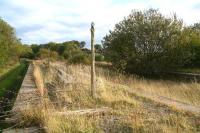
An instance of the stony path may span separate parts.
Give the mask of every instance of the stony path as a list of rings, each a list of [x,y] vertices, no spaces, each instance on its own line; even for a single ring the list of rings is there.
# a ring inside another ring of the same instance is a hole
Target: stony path
[[[40,102],[40,97],[37,91],[37,88],[34,81],[33,74],[33,68],[32,64],[30,64],[24,79],[21,87],[15,102],[12,110],[14,112],[22,110],[29,105],[38,104],[36,103]]]
[[[17,129],[12,129],[3,131],[3,133],[40,133],[40,129],[36,127],[29,127],[31,128]]]
[[[26,109],[27,106],[32,105],[39,104],[41,101],[41,99],[38,92],[37,93],[37,88],[34,81],[33,74],[33,66],[34,65],[30,64],[26,74],[23,81],[20,89],[13,107],[12,111],[13,112],[11,113],[16,114],[10,118],[7,119],[7,121],[14,121],[20,117],[20,111]],[[29,127],[31,128],[21,129],[16,129],[10,128],[7,130],[3,130],[3,133],[27,133],[32,132],[30,133],[37,132],[38,132],[36,127]]]
[[[164,104],[171,107],[175,107],[176,109],[181,110],[185,112],[188,112],[200,115],[200,107],[191,105],[180,101],[176,100],[166,97],[157,95],[152,93],[148,93],[144,91],[141,90],[141,91],[134,92],[138,95],[146,98],[148,98],[158,102],[162,104]]]

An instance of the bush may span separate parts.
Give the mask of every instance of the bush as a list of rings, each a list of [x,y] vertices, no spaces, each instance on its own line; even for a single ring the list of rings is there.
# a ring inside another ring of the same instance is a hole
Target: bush
[[[90,62],[89,56],[86,54],[81,52],[79,53],[75,53],[77,54],[73,55],[73,57],[69,59],[69,62],[72,63],[77,64],[78,63],[89,64]]]
[[[58,57],[59,57],[57,52],[48,50],[48,49],[47,49],[44,48],[40,49],[38,53],[38,57],[42,59],[48,59],[46,58],[51,59],[58,59]]]
[[[191,41],[191,45],[190,43],[191,47],[191,52],[193,57],[190,63],[187,64],[186,67],[200,67],[200,23],[198,23],[191,27],[192,31],[191,35],[190,33]]]
[[[100,54],[96,54],[95,56],[95,60],[98,61],[104,61],[104,56]]]

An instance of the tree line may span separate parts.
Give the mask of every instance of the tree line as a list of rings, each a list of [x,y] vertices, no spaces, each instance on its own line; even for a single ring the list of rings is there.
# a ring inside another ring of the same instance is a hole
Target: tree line
[[[95,45],[96,53],[96,61],[107,61],[112,62],[113,66],[116,70],[130,73],[149,74],[176,71],[181,68],[185,68],[200,67],[200,22],[189,26],[184,25],[183,20],[179,19],[175,14],[170,17],[164,16],[158,10],[150,9],[142,11],[133,10],[130,15],[126,17],[120,22],[116,24],[114,29],[102,39],[102,45],[98,44]],[[22,58],[39,59],[64,60],[70,63],[82,63],[89,64],[90,62],[91,53],[89,49],[85,48],[86,43],[83,41],[80,42],[75,40],[67,41],[60,43],[50,42],[46,44],[41,44],[23,45],[20,40],[16,37],[15,30],[7,23],[4,20],[0,19],[0,67],[5,67],[8,65],[12,65],[17,62]]]
[[[56,59],[68,61],[70,63],[80,63],[89,64],[91,60],[90,56],[91,52],[89,49],[85,48],[86,43],[83,41],[80,42],[75,40],[71,40],[73,41],[68,41],[60,43],[50,42],[46,44],[39,44],[41,45],[35,44],[31,45],[31,48],[33,52],[33,57],[31,58],[40,59],[44,59],[48,58],[52,60],[54,60]],[[101,45],[97,44],[95,45],[96,51],[96,60],[98,61],[102,61],[104,60],[104,56],[102,54],[102,49]]]
[[[28,45],[22,44],[20,39],[16,37],[15,29],[10,25],[2,19],[0,17],[0,67],[2,68],[6,68],[7,66],[11,66],[19,62],[20,58],[39,59],[61,60],[66,60],[70,63],[82,63],[89,64],[90,62],[90,50],[86,48],[85,47],[86,44],[84,40],[80,42],[75,40],[63,42],[61,43],[51,42],[44,44],[36,44]],[[104,59],[103,55],[102,54],[102,49],[101,45],[97,44],[95,45],[97,54],[95,59],[100,61]]]
[[[35,44],[31,45],[31,46],[33,53],[35,59],[44,59],[48,58],[52,60],[58,59],[63,60],[67,60],[70,62],[77,63],[75,62],[89,63],[89,55],[84,48],[85,44],[85,42],[83,41],[81,42],[73,40],[74,41],[68,41],[60,43],[50,42],[46,44],[41,44],[39,45]]]

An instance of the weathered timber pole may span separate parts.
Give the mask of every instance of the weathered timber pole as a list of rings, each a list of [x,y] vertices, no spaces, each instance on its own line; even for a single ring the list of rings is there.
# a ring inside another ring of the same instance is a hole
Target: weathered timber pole
[[[95,74],[95,55],[94,40],[94,35],[95,31],[94,24],[92,21],[91,26],[91,56],[92,60],[91,65],[91,95],[94,99],[96,94],[95,81],[95,77],[96,79]]]

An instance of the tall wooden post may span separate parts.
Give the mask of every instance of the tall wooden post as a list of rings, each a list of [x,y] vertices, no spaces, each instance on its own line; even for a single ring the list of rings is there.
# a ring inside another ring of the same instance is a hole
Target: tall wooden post
[[[94,40],[94,33],[95,31],[94,24],[92,21],[91,26],[91,56],[92,60],[91,67],[91,95],[94,99],[95,97],[95,92],[96,94],[95,89],[96,89],[95,86],[95,55]]]

